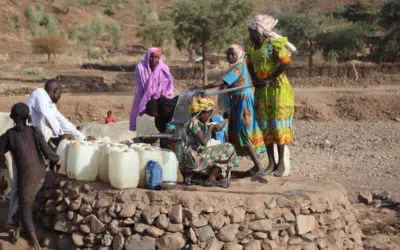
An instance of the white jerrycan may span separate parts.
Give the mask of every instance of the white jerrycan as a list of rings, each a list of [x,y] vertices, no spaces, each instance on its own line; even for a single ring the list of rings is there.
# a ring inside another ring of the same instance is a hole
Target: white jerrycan
[[[109,183],[109,156],[112,151],[118,149],[124,149],[129,148],[125,145],[116,143],[112,143],[110,144],[104,144],[100,146],[99,151],[99,163],[98,176],[100,180]]]
[[[176,156],[174,152],[169,150],[162,150],[163,162],[161,165],[162,167],[162,181],[165,182],[176,183],[178,178],[178,161]]]
[[[137,188],[139,181],[139,156],[138,152],[133,149],[128,149],[130,148],[123,149],[119,147],[114,147],[111,151],[109,157],[109,178],[111,186],[118,189],[133,188]]]
[[[135,149],[138,152],[140,161],[139,166],[139,174],[140,178],[139,179],[139,183],[138,187],[143,188],[145,187],[146,180],[145,171],[148,162],[151,160],[155,161],[161,165],[162,165],[163,161],[163,156],[161,150],[162,149],[157,149],[147,144],[138,144],[140,145],[132,146],[131,144],[131,148]]]
[[[60,158],[60,168],[58,171],[58,173],[65,175],[67,175],[67,170],[68,152],[68,145],[72,143],[72,141],[67,139],[62,139],[64,140],[61,140],[57,148],[57,150],[56,152]]]
[[[67,175],[71,179],[86,181],[95,181],[98,173],[99,161],[99,151],[98,153],[99,145],[92,142],[81,141],[77,141],[68,145]]]
[[[291,164],[290,157],[290,153],[289,149],[287,145],[285,145],[284,150],[284,160],[285,170],[283,174],[283,176],[289,176],[290,172]],[[278,148],[277,144],[274,143],[274,155],[275,163],[278,164],[279,156],[278,152]]]
[[[137,116],[136,121],[136,130],[137,136],[144,136],[149,135],[152,133],[159,133],[159,132],[155,125],[155,118],[148,115],[146,114],[144,114],[140,116]]]

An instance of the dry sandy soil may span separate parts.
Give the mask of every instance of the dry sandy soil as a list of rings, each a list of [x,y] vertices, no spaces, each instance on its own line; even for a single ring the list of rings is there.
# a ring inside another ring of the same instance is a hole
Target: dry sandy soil
[[[306,176],[312,178],[331,179],[340,183],[347,188],[351,201],[356,202],[358,192],[362,190],[384,190],[394,193],[399,192],[400,176],[399,168],[400,161],[400,85],[360,88],[296,88],[296,118],[294,126],[295,143],[290,146],[292,161],[292,175]],[[118,120],[128,119],[132,98],[132,93],[113,93],[85,95],[64,95],[59,105],[61,111],[75,122],[102,121],[104,115],[109,109],[113,110]],[[367,249],[397,249],[400,245],[400,215],[393,210],[385,209],[377,209],[357,204],[355,209],[364,234],[364,244]],[[18,101],[25,101],[28,96],[0,97],[0,111],[8,111],[12,104]],[[5,249],[23,249],[24,244],[11,247],[4,241],[5,233],[1,233],[0,238],[0,244],[4,244]],[[243,157],[241,161],[243,169],[251,166],[251,162]],[[7,208],[3,208],[3,216]]]

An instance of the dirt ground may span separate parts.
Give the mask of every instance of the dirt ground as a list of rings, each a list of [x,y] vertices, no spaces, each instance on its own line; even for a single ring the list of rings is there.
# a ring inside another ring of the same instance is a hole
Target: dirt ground
[[[386,86],[354,88],[295,88],[296,102],[296,115],[294,125],[295,144],[290,145],[292,170],[291,174],[313,178],[331,179],[340,183],[347,188],[351,202],[356,202],[358,192],[362,190],[384,190],[394,193],[399,192],[400,176],[399,168],[400,160],[400,85],[395,85]],[[59,105],[61,111],[75,123],[88,122],[102,122],[106,111],[111,109],[118,120],[128,119],[132,100],[132,93],[105,93],[103,94],[63,95]],[[400,221],[399,214],[389,209],[376,209],[355,203],[354,208],[364,235],[364,245],[366,249],[398,249],[400,245]],[[13,104],[18,101],[26,101],[27,96],[0,97],[0,111],[8,112]],[[10,246],[5,239],[6,235],[4,231],[0,235],[0,245],[5,249],[26,249],[26,242],[22,241],[15,246]],[[252,162],[242,157],[241,162],[244,168],[250,167]],[[4,203],[0,210],[2,220],[4,220],[7,209]]]

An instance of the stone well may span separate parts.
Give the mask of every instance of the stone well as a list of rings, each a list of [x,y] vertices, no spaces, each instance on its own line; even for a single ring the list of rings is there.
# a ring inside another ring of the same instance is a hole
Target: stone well
[[[48,174],[43,189],[38,195],[36,217],[46,227],[60,233],[57,244],[60,249],[136,249],[140,250],[153,249],[264,249],[362,249],[361,234],[345,189],[335,182],[308,179],[299,177],[271,178],[268,184],[258,184],[246,179],[235,181],[230,189],[190,186],[178,186],[175,190],[161,191],[152,191],[141,189],[115,190],[105,183],[72,181],[55,174]]]

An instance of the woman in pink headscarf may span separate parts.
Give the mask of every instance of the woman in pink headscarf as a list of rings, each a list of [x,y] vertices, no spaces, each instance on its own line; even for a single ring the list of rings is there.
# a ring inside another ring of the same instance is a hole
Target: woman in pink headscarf
[[[144,60],[136,65],[135,74],[135,93],[132,106],[132,110],[130,116],[130,130],[136,131],[136,119],[138,115],[142,115],[145,111],[147,102],[153,99],[157,99],[163,96],[171,99],[174,93],[173,78],[167,65],[163,62],[161,50],[157,48],[151,48],[146,52]]]

